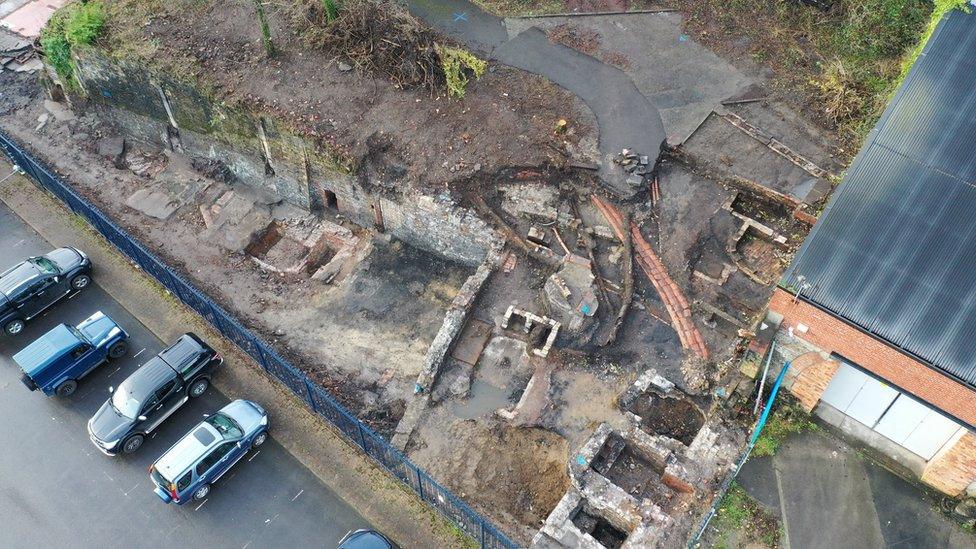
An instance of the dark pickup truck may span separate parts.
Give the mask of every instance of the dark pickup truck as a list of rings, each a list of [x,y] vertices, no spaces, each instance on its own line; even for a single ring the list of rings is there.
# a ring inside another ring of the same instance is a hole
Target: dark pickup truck
[[[43,256],[32,257],[0,273],[0,328],[8,335],[16,335],[23,331],[26,322],[37,316],[49,307],[71,294],[87,287],[91,281],[91,262],[84,253],[74,248],[66,247],[54,250]]]

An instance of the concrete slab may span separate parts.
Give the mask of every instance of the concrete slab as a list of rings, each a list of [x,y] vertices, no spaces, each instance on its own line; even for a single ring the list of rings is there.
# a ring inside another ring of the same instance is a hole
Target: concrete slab
[[[926,492],[863,457],[848,445],[821,432],[807,432],[789,437],[774,457],[749,459],[737,480],[749,494],[783,518],[790,547],[815,548],[857,547],[976,548],[976,538],[942,515]]]
[[[1,26],[27,38],[34,38],[39,36],[41,31],[54,12],[61,7],[67,4],[70,0],[35,0],[24,4],[7,15],[0,22]]]
[[[128,206],[146,215],[162,220],[166,220],[179,208],[179,203],[171,198],[167,193],[155,188],[142,188],[133,193],[125,202]]]

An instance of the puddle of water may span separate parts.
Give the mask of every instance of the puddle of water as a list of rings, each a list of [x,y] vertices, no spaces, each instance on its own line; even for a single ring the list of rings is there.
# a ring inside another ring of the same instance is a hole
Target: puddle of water
[[[475,419],[493,413],[498,409],[508,407],[515,404],[508,399],[512,391],[506,388],[501,388],[481,380],[475,379],[471,385],[470,396],[462,401],[452,401],[450,409],[453,415],[465,419]]]

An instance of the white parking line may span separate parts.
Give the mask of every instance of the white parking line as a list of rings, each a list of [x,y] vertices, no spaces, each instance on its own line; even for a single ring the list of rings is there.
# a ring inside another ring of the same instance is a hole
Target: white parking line
[[[277,519],[280,514],[281,513],[276,513],[272,518],[268,519],[266,519],[265,524],[268,524],[272,522],[276,519]]]
[[[142,354],[146,349],[147,348],[143,348],[135,354],[134,353],[133,358],[135,358]]]
[[[210,499],[205,499],[204,501],[197,506],[194,510],[195,511],[196,511],[203,507],[203,505]]]
[[[26,242],[26,239],[22,239],[13,245],[13,247],[18,247]]]
[[[121,369],[121,366],[120,366],[116,368],[116,369],[106,376],[106,377],[110,377],[116,373]]]
[[[293,503],[304,491],[304,489],[301,489],[291,500]]]
[[[114,482],[114,478],[112,478],[109,474],[104,471],[102,471],[105,476],[111,481]]]
[[[252,461],[260,452],[260,450],[258,450],[252,457],[248,459],[248,462]]]
[[[134,491],[135,489],[139,487],[140,483],[138,483],[135,485],[129,490],[125,492],[124,493],[125,496],[128,497],[128,495]]]

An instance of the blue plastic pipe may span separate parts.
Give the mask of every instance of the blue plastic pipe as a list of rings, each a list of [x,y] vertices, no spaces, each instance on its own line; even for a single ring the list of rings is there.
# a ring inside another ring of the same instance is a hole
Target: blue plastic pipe
[[[772,389],[770,397],[765,406],[761,416],[753,433],[749,444],[750,450],[758,438],[760,433],[766,422],[779,389],[787,371],[790,368],[791,362],[787,361],[784,365],[776,379]]]

